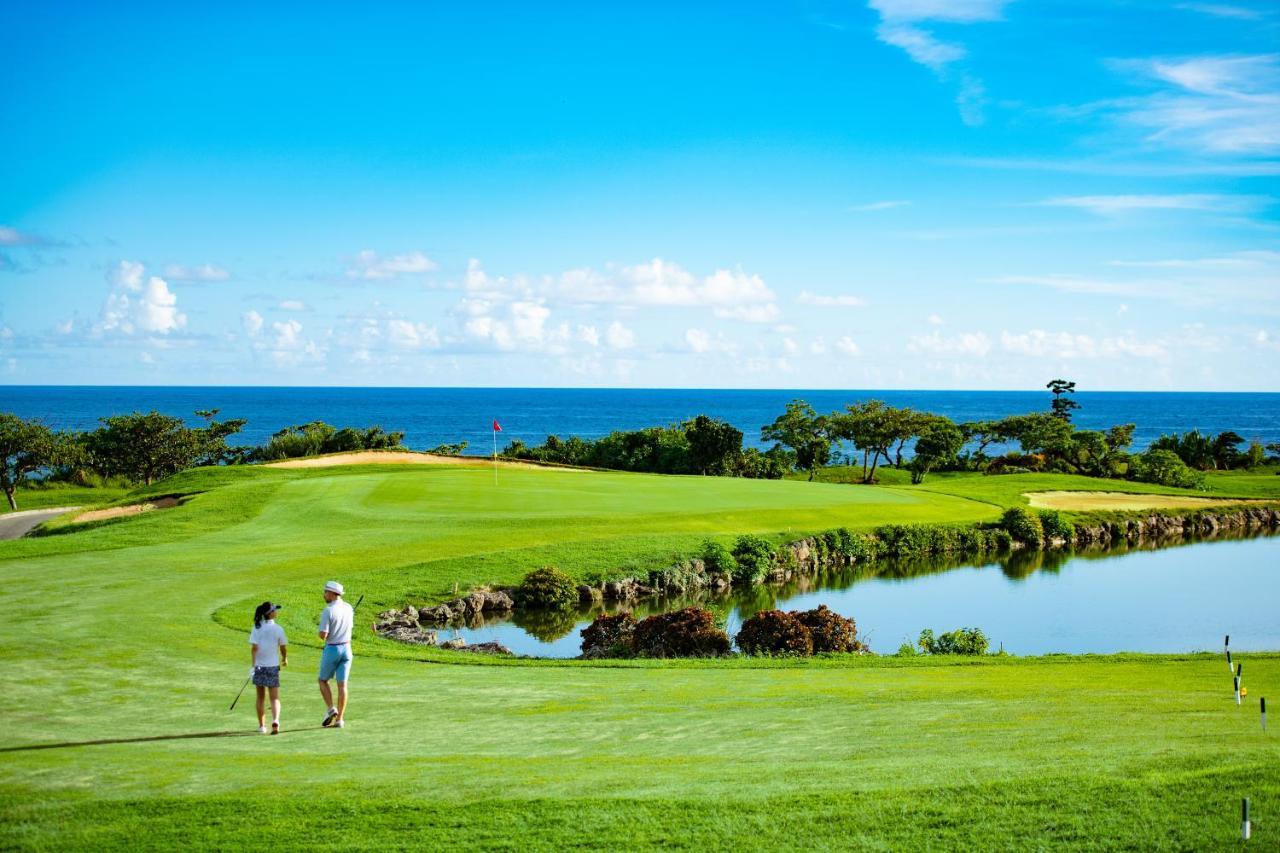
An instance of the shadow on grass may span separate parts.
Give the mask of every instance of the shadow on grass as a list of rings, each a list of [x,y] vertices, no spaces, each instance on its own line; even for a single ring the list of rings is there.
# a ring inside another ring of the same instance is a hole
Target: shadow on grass
[[[37,744],[9,747],[0,747],[0,753],[5,753],[103,745],[139,743],[191,739],[254,737],[273,737],[261,734],[255,730],[249,731],[238,730],[150,736],[130,738],[117,738]],[[299,732],[316,731],[325,730],[320,725],[311,727],[282,730],[276,737]]]

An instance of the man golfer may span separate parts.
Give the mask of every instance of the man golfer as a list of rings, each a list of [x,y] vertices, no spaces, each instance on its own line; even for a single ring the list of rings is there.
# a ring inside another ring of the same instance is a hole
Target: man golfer
[[[340,582],[330,581],[325,584],[323,595],[328,605],[321,612],[317,635],[325,644],[319,668],[319,688],[327,707],[327,711],[321,726],[343,728],[348,695],[347,684],[352,658],[350,641],[353,625],[353,608],[341,599],[345,590]],[[332,678],[337,680],[338,699],[335,706],[329,682]]]

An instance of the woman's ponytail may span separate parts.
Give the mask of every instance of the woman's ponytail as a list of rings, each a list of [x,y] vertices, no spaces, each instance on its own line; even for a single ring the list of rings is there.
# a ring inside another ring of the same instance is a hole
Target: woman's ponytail
[[[270,602],[264,602],[255,608],[253,620],[255,628],[260,628],[264,620],[270,609]]]

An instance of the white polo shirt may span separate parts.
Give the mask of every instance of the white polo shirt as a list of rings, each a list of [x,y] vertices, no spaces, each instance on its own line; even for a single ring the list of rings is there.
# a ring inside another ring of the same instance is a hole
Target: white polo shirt
[[[319,632],[327,632],[326,645],[342,645],[350,642],[353,623],[353,608],[341,599],[335,599],[322,610],[318,628]]]
[[[286,646],[288,641],[284,630],[272,620],[268,619],[260,626],[253,629],[250,634],[249,643],[257,645],[254,662],[257,667],[277,667],[281,664],[279,650],[281,646]]]

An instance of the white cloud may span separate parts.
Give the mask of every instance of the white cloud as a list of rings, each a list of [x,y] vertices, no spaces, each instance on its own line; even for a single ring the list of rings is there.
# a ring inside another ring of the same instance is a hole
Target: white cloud
[[[264,325],[264,320],[261,314],[254,310],[251,310],[244,313],[241,318],[243,330],[251,337],[259,335]]]
[[[1159,210],[1182,210],[1239,213],[1255,211],[1264,207],[1273,201],[1269,197],[1244,195],[1198,194],[1099,195],[1049,198],[1036,203],[1041,206],[1063,207],[1083,209],[1102,216],[1112,216],[1136,211]]]
[[[41,238],[13,227],[0,225],[0,246],[13,246],[36,245],[44,242]]]
[[[72,333],[74,329],[75,323],[73,319],[68,319],[68,320],[61,322],[55,324],[55,330],[58,335],[68,335]]]
[[[862,298],[850,294],[828,295],[815,294],[808,291],[802,291],[797,298],[797,302],[808,305],[828,307],[859,307],[866,304]]]
[[[1270,156],[1280,152],[1280,53],[1253,55],[1213,55],[1114,61],[1111,66],[1156,91],[1146,96],[1090,105],[1113,114],[1120,123],[1145,131],[1144,141],[1153,145],[1187,149],[1206,155]]]
[[[635,336],[633,331],[624,326],[621,322],[613,321],[606,330],[606,341],[609,347],[613,349],[627,349],[632,348],[635,344]]]
[[[981,332],[959,334],[952,336],[945,336],[936,331],[928,334],[912,336],[908,342],[908,349],[913,352],[927,353],[933,355],[986,357],[992,347],[992,342],[986,334]]]
[[[849,336],[842,336],[837,340],[835,345],[837,350],[846,355],[852,357],[860,356],[860,348],[856,342]]]
[[[712,343],[710,335],[706,331],[694,328],[689,328],[685,334],[685,340],[688,347],[695,353],[704,353],[710,351]]]
[[[935,313],[928,315],[927,320],[928,324],[936,327],[944,325],[944,319],[939,315]]]
[[[387,338],[391,345],[397,347],[405,349],[435,349],[440,347],[440,338],[436,329],[423,323],[415,323],[411,321],[402,319],[391,319],[386,322]]]
[[[302,312],[308,310],[306,303],[300,300],[283,300],[277,306],[281,310]]]
[[[230,278],[230,273],[227,269],[207,263],[191,267],[175,264],[168,265],[165,269],[165,275],[169,280],[188,282],[204,282],[223,281]]]
[[[577,329],[577,340],[592,347],[598,347],[600,340],[600,336],[594,325],[579,325]]]
[[[438,269],[438,265],[419,250],[382,259],[374,250],[364,249],[356,255],[351,266],[346,271],[347,277],[354,279],[377,280],[389,279],[403,274],[424,273]]]
[[[848,209],[854,212],[873,212],[908,206],[913,202],[906,200],[882,200],[853,206]]]
[[[141,289],[143,277],[145,273],[145,266],[140,262],[125,260],[121,260],[112,272],[110,279],[114,284],[126,290],[137,291]]]
[[[759,305],[741,305],[714,309],[714,314],[717,318],[736,320],[749,323],[771,323],[778,319],[780,312],[776,305],[770,303]]]
[[[94,328],[94,332],[132,335],[139,332],[164,335],[184,329],[188,318],[177,309],[177,297],[169,289],[166,280],[153,276],[145,279],[145,267],[139,262],[121,261],[109,276],[114,286],[103,307],[99,322]]]
[[[942,79],[947,79],[950,68],[967,57],[968,52],[964,45],[940,40],[926,26],[932,23],[969,24],[1002,20],[1002,11],[1010,0],[869,0],[868,6],[880,14],[880,22],[875,33],[880,41],[901,49],[914,61],[930,69]],[[986,100],[984,87],[981,80],[971,74],[961,73],[956,101],[962,120],[969,125],[982,124]]]
[[[1067,360],[1076,359],[1111,359],[1123,356],[1139,358],[1166,358],[1169,351],[1159,342],[1144,342],[1128,337],[1110,337],[1098,339],[1088,335],[1065,332],[1052,332],[1037,329],[1015,334],[1004,330],[1001,335],[1001,346],[1004,351],[1030,357],[1049,357]]]
[[[277,367],[292,367],[305,363],[317,363],[323,360],[327,349],[316,341],[303,336],[304,327],[298,320],[290,318],[284,321],[272,322],[271,327],[273,338],[261,341],[254,348],[265,350],[270,356]]]
[[[937,72],[949,65],[966,57],[968,52],[963,46],[940,41],[924,29],[913,25],[883,22],[877,29],[877,36],[881,42],[900,48],[906,52],[912,60]]]
[[[1212,16],[1244,20],[1259,20],[1264,16],[1259,11],[1242,7],[1222,4],[1202,3],[1178,3],[1175,8],[1201,13]]]

